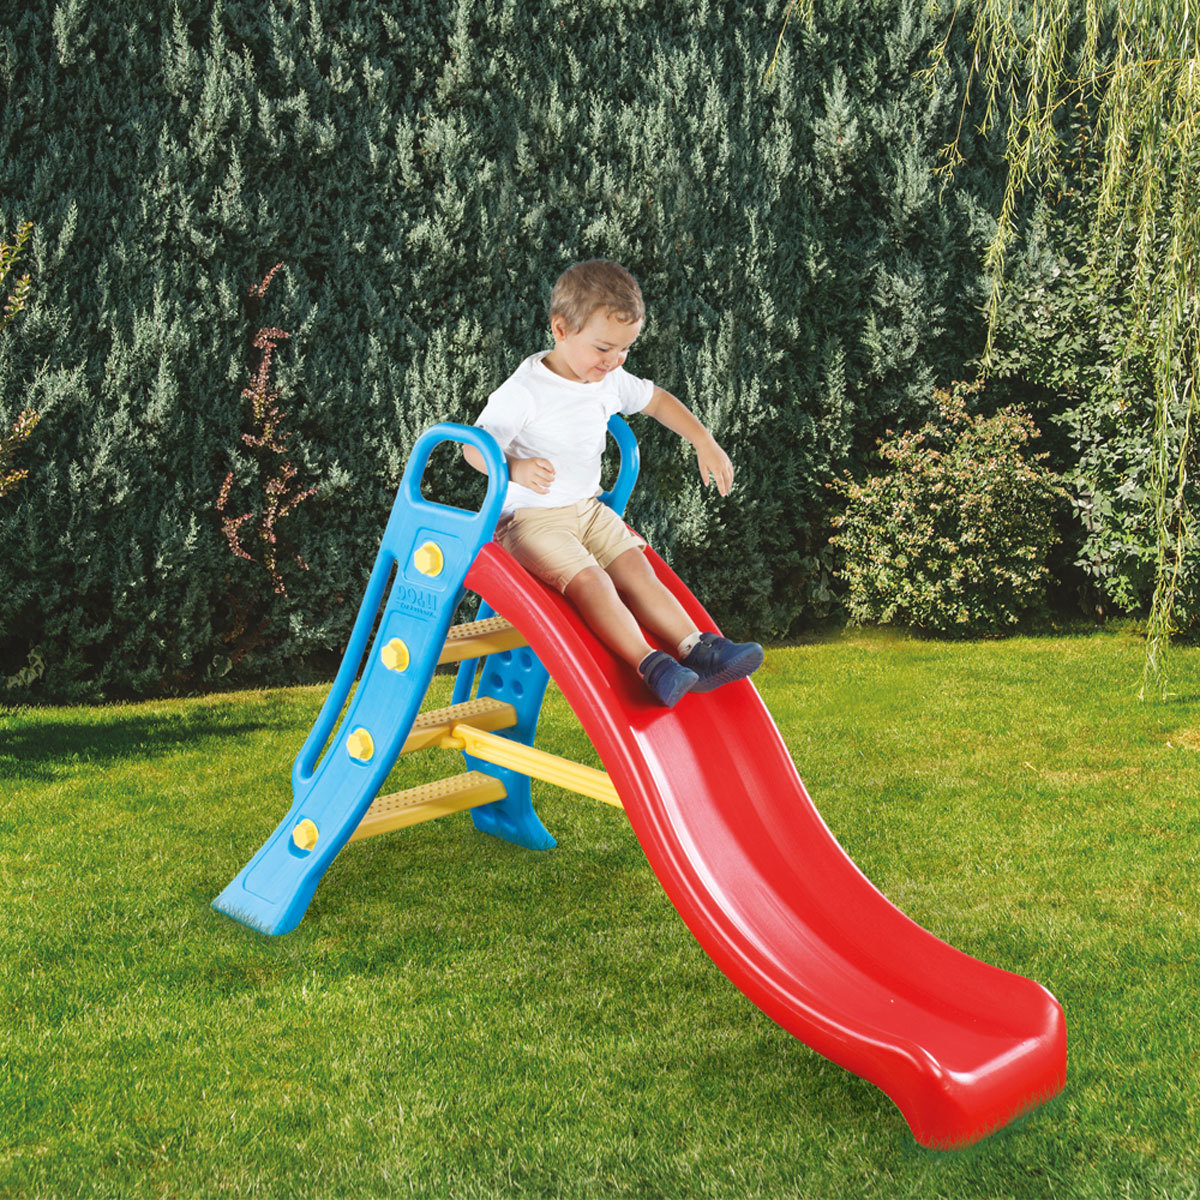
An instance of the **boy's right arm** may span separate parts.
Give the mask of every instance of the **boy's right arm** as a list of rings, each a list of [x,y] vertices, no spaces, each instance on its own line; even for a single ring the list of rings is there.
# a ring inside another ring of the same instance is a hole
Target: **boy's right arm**
[[[547,494],[555,476],[555,469],[549,460],[542,458],[521,459],[505,454],[510,480],[539,494]],[[463,456],[472,467],[484,474],[488,474],[486,463],[481,453],[472,446],[463,445]]]
[[[490,395],[477,424],[491,434],[502,448],[512,445],[517,435],[535,416],[532,397],[527,389],[510,379]],[[510,480],[539,494],[547,494],[555,476],[554,465],[544,458],[518,458],[505,453]],[[487,475],[486,463],[481,453],[472,447],[464,445],[463,452],[468,464]]]

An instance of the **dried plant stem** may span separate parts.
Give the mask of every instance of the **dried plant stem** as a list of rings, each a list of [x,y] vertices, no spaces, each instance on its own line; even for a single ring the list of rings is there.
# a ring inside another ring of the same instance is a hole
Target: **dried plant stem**
[[[235,516],[230,513],[231,496],[238,482],[236,466],[228,471],[217,496],[216,509],[221,516],[221,528],[233,557],[261,566],[275,595],[288,596],[283,567],[290,563],[305,571],[309,566],[300,555],[280,553],[278,525],[302,502],[316,493],[316,487],[300,488],[296,485],[297,469],[287,455],[291,434],[285,427],[286,414],[279,403],[281,392],[271,384],[271,370],[276,347],[292,335],[277,327],[258,328],[251,343],[259,358],[241,395],[249,404],[249,426],[241,434],[241,442],[255,451],[259,463],[257,495],[247,511]],[[231,659],[235,663],[263,643],[267,620],[265,614],[251,630],[252,615],[258,606],[256,595],[246,600],[230,600],[231,627],[225,637],[232,647]],[[282,263],[278,263],[249,292],[250,299],[261,301]]]

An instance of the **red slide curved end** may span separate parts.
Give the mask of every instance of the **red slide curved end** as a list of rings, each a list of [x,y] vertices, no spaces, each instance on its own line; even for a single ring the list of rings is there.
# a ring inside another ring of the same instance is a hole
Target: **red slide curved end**
[[[491,542],[480,553],[465,582],[522,632],[558,684],[604,762],[651,867],[692,933],[726,976],[768,1016],[822,1055],[880,1087],[897,1104],[920,1144],[943,1149],[969,1145],[1063,1090],[1066,1075],[1066,1031],[1061,1006],[1041,985],[968,957],[913,923],[872,886],[837,843],[812,804],[774,722],[750,680],[684,699],[671,711],[654,705],[633,672],[593,637],[570,605]],[[654,569],[702,629],[716,629],[707,613],[656,553],[646,550]]]

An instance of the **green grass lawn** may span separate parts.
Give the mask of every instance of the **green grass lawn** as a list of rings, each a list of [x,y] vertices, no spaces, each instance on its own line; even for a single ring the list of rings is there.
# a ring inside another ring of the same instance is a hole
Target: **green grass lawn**
[[[535,854],[476,833],[465,814],[347,847],[329,870],[299,930],[271,940],[216,914],[209,905],[288,809],[290,766],[325,693],[311,687],[92,709],[0,710],[0,1196],[227,1196],[927,1197],[1196,1196],[1200,1179],[1200,1085],[1192,1056],[1200,1013],[1197,863],[1200,847],[1200,649],[1175,651],[1175,700],[1138,704],[1142,645],[1131,633],[948,644],[866,633],[770,651],[757,680],[823,816],[863,871],[908,915],[967,953],[1042,981],[1064,1004],[1069,1032],[1068,1086],[1061,1098],[966,1152],[922,1151],[885,1095],[811,1052],[761,1015],[709,962],[666,900],[620,811],[535,783],[535,805],[560,846]],[[537,744],[594,764],[591,747],[552,686]],[[450,757],[429,751],[403,761],[392,781],[404,787],[457,769]],[[437,677],[429,703],[448,703],[450,677]]]

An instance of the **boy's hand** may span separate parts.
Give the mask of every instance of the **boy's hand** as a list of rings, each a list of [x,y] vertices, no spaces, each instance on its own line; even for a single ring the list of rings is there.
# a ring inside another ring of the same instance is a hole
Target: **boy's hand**
[[[734,470],[732,463],[728,456],[714,439],[710,436],[696,445],[698,467],[702,480],[707,485],[714,480],[721,495],[727,497],[732,487]]]
[[[554,466],[549,460],[542,458],[509,459],[509,474],[511,480],[539,494],[547,494],[556,474]]]

